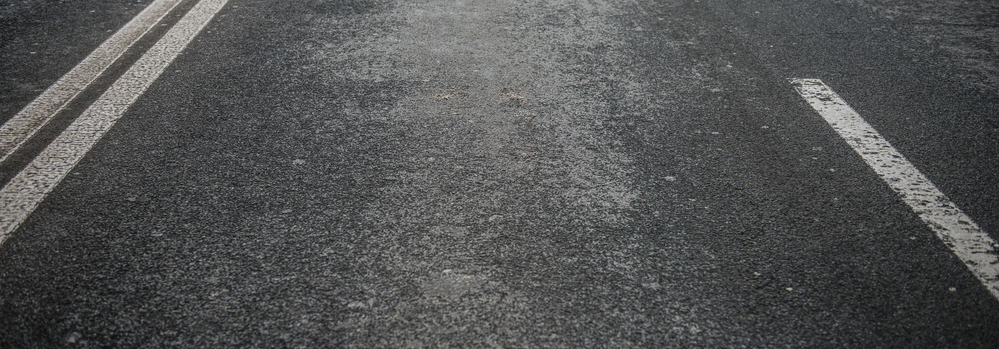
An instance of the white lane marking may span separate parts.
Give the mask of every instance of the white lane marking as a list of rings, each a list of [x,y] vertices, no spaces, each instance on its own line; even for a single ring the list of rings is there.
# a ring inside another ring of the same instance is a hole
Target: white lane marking
[[[909,162],[840,97],[819,79],[790,79],[796,90],[850,145],[882,179],[886,181],[936,234],[964,263],[995,297],[999,300],[999,246],[969,217],[954,204],[917,169]]]
[[[97,100],[76,120],[0,191],[0,245],[25,220],[44,198],[141,95],[227,2],[229,0],[202,0],[177,23]]]
[[[0,162],[4,161],[20,147],[104,72],[117,59],[182,1],[180,0],[158,0],[148,6],[92,52],[82,61],[6,122],[0,129]]]

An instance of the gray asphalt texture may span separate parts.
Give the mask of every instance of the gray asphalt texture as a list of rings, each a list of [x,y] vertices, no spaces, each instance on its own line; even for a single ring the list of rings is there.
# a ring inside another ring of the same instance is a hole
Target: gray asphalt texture
[[[0,347],[933,347],[999,347],[999,303],[868,166],[791,88],[786,78],[822,78],[987,231],[998,238],[999,82],[996,71],[999,6],[975,1],[668,1],[372,0],[314,1],[233,0],[0,249]],[[76,9],[98,5],[103,23],[122,25],[141,6],[1,0],[4,121],[111,33],[94,23],[89,35],[60,30],[77,22],[42,22],[49,12],[85,15]],[[65,58],[38,62],[22,55],[29,38],[48,38],[51,48],[77,41]]]
[[[4,0],[0,2],[0,73],[0,119],[4,123],[44,90],[86,57],[95,48],[144,8],[149,1],[124,1],[120,2],[84,1]]]

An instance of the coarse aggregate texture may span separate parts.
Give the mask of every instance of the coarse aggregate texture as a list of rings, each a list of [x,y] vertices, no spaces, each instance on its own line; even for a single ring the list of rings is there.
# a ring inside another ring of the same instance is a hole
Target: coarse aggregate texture
[[[830,84],[881,134],[983,228],[994,239],[999,238],[999,193],[995,184],[999,181],[999,143],[999,96],[995,82],[996,64],[995,5],[987,1],[928,1],[918,0],[891,2],[871,0],[797,2],[793,1],[705,1],[727,30],[743,40],[747,49],[779,78],[818,78]]]
[[[230,3],[8,241],[0,249],[0,346],[80,347],[987,347],[999,341],[999,303],[840,138],[795,94],[771,58],[746,41],[714,3],[601,1],[368,0],[291,2],[250,0]]]
[[[0,122],[5,122],[85,57],[118,29],[145,7],[152,0],[108,2],[91,1],[0,0]]]
[[[898,2],[879,0],[864,1],[860,0],[854,2],[876,13],[881,17],[889,20],[912,24],[913,30],[910,35],[917,41],[925,44],[931,49],[912,50],[911,55],[926,61],[946,62],[958,71],[951,76],[987,94],[995,94],[999,85],[999,61],[996,54],[999,50],[999,4],[988,1],[908,1]],[[941,56],[945,59],[935,59]]]

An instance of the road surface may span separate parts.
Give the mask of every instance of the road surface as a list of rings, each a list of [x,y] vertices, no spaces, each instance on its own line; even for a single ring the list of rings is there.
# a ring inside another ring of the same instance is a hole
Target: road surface
[[[995,241],[999,233],[999,6],[987,1],[784,0],[550,1],[496,0],[192,0],[86,1],[0,0],[0,121],[8,123],[146,9],[161,5],[163,11],[134,33],[58,112],[0,164],[4,189],[0,257],[0,347],[877,347],[997,347],[999,337],[999,269]],[[894,153],[867,151],[810,102],[836,104],[838,111],[855,111],[897,155],[888,160],[909,164],[939,196],[919,202],[867,159]],[[927,218],[928,207],[951,207],[952,227]],[[801,92],[802,81],[818,81],[836,95]]]

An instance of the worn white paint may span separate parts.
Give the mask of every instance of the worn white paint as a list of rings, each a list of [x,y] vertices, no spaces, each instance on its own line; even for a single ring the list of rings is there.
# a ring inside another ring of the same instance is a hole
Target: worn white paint
[[[229,0],[202,0],[193,8],[75,121],[0,191],[0,244],[4,241],[30,214],[46,196],[140,96],[226,3]]]
[[[82,61],[48,88],[3,125],[0,129],[0,162],[4,161],[56,115],[66,107],[71,101],[91,84],[126,51],[182,1],[180,0],[157,0],[148,6],[92,52]]]
[[[999,300],[999,257],[997,244],[918,170],[909,162],[839,96],[821,81],[817,79],[790,79],[796,90],[847,142],[902,198],[975,275],[995,297]]]

